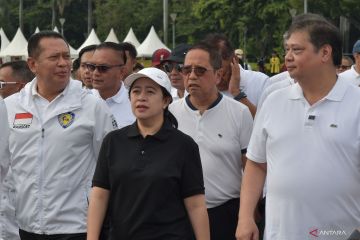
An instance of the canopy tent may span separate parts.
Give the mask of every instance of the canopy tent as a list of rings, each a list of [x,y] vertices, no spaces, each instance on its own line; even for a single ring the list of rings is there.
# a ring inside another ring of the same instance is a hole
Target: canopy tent
[[[166,45],[162,43],[162,42],[156,33],[154,27],[152,26],[149,33],[145,39],[137,49],[138,55],[138,57],[151,57],[154,51],[155,51],[158,49],[163,48],[168,50],[171,51],[170,49],[166,47]]]
[[[39,27],[36,27],[34,34],[41,32],[40,31]]]
[[[3,29],[4,28],[0,28],[0,32],[1,44],[0,53],[4,51],[7,46],[9,45],[9,41]]]
[[[14,37],[7,47],[2,51],[0,53],[0,57],[4,57],[8,56],[13,57],[26,57],[27,55],[27,41],[24,36],[19,27]]]
[[[127,35],[123,41],[124,42],[128,42],[132,44],[137,48],[141,45],[140,44],[134,33],[132,28],[131,27]]]
[[[92,29],[88,37],[82,45],[78,48],[77,52],[79,53],[81,50],[83,48],[90,45],[97,44],[95,45],[100,44],[100,41],[97,35],[96,34],[94,29]]]
[[[106,42],[110,42],[119,43],[119,42],[118,38],[117,38],[115,33],[112,27],[105,41]]]
[[[54,31],[58,33],[59,33],[59,31],[56,25],[53,30]]]

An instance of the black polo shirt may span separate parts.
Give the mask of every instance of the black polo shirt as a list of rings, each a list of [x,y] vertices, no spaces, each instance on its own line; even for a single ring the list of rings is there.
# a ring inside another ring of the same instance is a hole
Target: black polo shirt
[[[192,230],[183,200],[188,197],[199,194],[204,194],[204,187],[201,163],[198,146],[191,137],[172,127],[166,120],[160,130],[154,135],[143,137],[139,132],[136,122],[132,125],[109,133],[105,138],[102,145],[92,185],[110,190],[109,211],[112,229],[110,234],[114,239],[133,240],[142,239],[171,240],[179,239],[183,240],[191,238]]]

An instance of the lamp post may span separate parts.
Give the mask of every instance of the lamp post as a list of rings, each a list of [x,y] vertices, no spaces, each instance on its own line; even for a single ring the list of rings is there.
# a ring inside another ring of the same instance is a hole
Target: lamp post
[[[304,12],[305,14],[308,13],[308,4],[307,0],[304,0]]]
[[[177,15],[177,13],[171,13],[170,15],[172,22],[172,36],[173,50],[175,47],[175,22]]]
[[[65,18],[60,18],[59,21],[61,25],[61,33],[64,37],[63,27],[65,20]]]

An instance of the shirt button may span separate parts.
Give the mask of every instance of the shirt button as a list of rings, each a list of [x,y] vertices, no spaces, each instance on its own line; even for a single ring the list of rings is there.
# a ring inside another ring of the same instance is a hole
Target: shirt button
[[[144,155],[145,153],[144,149],[143,151],[142,149],[141,154]]]

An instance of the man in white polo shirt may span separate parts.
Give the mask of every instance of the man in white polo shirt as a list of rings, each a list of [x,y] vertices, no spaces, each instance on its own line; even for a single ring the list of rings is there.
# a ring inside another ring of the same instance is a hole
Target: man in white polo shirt
[[[355,64],[351,66],[351,68],[350,69],[345,71],[340,74],[345,80],[357,86],[360,86],[360,40],[357,40],[353,47],[353,56],[355,60]]]
[[[217,50],[203,42],[192,47],[186,55],[182,72],[184,79],[184,83],[189,95],[171,104],[169,110],[174,114],[178,121],[178,128],[193,138],[199,146],[204,175],[205,191],[209,217],[211,236],[211,240],[222,240],[235,239],[235,232],[237,221],[237,214],[239,207],[240,186],[242,178],[242,169],[245,165],[245,155],[252,128],[252,117],[248,108],[244,105],[220,93],[217,88],[217,84],[220,80],[221,58]]]
[[[268,96],[257,115],[247,154],[248,159],[242,185],[237,240],[258,239],[258,232],[253,216],[256,205],[261,193],[267,175],[266,220],[265,235],[267,240],[344,239],[349,236],[353,230],[360,226],[360,120],[360,89],[345,82],[336,76],[336,66],[340,63],[342,53],[341,36],[337,28],[320,16],[312,14],[304,14],[295,18],[289,29],[285,44],[286,52],[285,62],[290,75],[297,83],[274,92]]]
[[[127,73],[125,65],[127,61],[124,48],[119,44],[111,42],[105,42],[98,45],[87,66],[92,73],[94,92],[93,90],[94,95],[103,99],[109,107],[116,120],[119,129],[132,123],[136,120],[132,112],[128,95],[128,92],[122,81]]]

